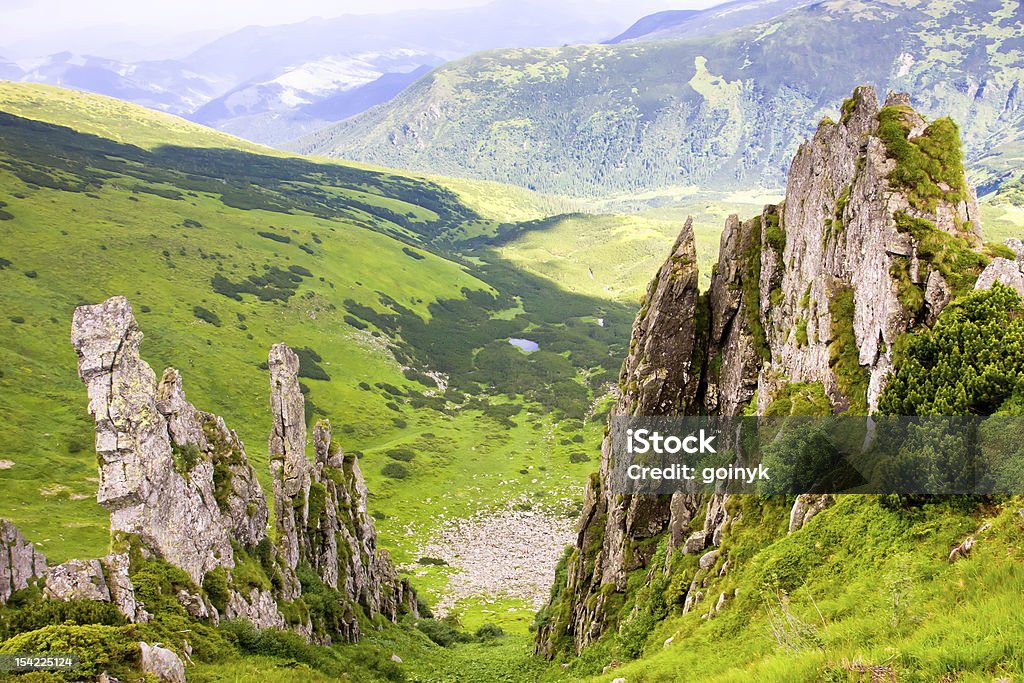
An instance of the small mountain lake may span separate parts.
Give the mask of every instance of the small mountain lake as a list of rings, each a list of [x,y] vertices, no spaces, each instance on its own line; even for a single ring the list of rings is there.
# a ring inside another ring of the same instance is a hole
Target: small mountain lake
[[[531,340],[519,338],[508,338],[509,343],[528,353],[531,353],[539,349],[539,344]]]

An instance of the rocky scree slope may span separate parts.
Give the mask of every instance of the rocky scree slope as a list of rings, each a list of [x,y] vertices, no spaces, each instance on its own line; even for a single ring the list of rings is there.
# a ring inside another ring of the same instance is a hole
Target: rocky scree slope
[[[143,337],[126,298],[116,297],[96,306],[80,306],[75,312],[72,333],[80,374],[89,392],[89,410],[96,422],[96,447],[99,465],[98,501],[110,511],[113,554],[99,560],[74,560],[51,568],[10,523],[0,523],[0,603],[31,583],[42,582],[46,599],[111,601],[130,621],[147,621],[154,617],[135,598],[131,577],[139,562],[154,557],[185,571],[192,586],[178,591],[176,598],[192,617],[216,623],[223,619],[246,619],[259,628],[291,628],[317,642],[356,641],[360,635],[358,612],[395,621],[401,613],[417,614],[416,596],[407,582],[399,577],[386,552],[376,547],[376,531],[366,509],[367,489],[355,458],[343,454],[325,421],[314,429],[315,463],[307,459],[304,402],[298,383],[299,357],[283,343],[272,347],[269,360],[273,427],[269,445],[274,486],[276,542],[267,534],[268,510],[266,499],[241,442],[220,417],[196,409],[185,397],[178,371],[168,367],[159,379],[138,352]],[[301,565],[312,568],[338,603],[330,623],[305,605],[297,572]],[[236,576],[242,566],[250,576],[257,561],[260,586]]]
[[[892,348],[901,334],[930,324],[954,298],[997,281],[1019,288],[1020,258],[989,258],[992,247],[983,247],[974,192],[964,176],[957,128],[949,118],[928,122],[910,107],[907,94],[891,94],[882,107],[872,87],[859,87],[843,105],[841,121],[822,120],[813,139],[801,145],[790,168],[785,201],[742,223],[734,216],[727,221],[709,292],[699,294],[692,226],[687,222],[667,261],[651,283],[634,324],[631,346],[620,375],[621,396],[610,415],[712,415],[863,414],[875,410],[892,364]],[[600,470],[588,482],[575,545],[568,551],[549,606],[539,614],[535,650],[549,657],[565,651],[581,652],[616,625],[632,573],[670,573],[682,557],[700,557],[697,571],[681,605],[685,614],[704,598],[702,584],[711,569],[729,570],[717,560],[737,514],[727,495],[618,495],[606,489],[611,462],[611,441],[605,437]],[[791,511],[789,529],[793,533],[831,502],[828,496],[800,495]],[[651,565],[660,542],[667,544],[664,566]],[[727,602],[724,593],[713,613]]]

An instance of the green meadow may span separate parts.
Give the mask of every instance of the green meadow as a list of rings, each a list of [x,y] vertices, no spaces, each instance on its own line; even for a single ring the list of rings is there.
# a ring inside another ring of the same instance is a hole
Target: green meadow
[[[0,447],[0,517],[13,521],[54,563],[108,552],[107,513],[97,505],[93,427],[69,338],[73,308],[120,294],[128,296],[145,337],[141,353],[157,373],[169,365],[181,370],[187,395],[198,408],[221,415],[241,438],[266,490],[270,491],[266,445],[270,421],[266,357],[271,344],[284,341],[299,351],[308,419],[329,418],[345,451],[358,453],[380,538],[429,605],[443,600],[458,569],[425,554],[424,546],[449,524],[481,512],[526,511],[571,524],[579,514],[583,481],[596,469],[604,422],[640,296],[689,214],[694,216],[702,284],[707,287],[725,217],[754,215],[769,196],[683,192],[672,200],[621,197],[591,204],[488,182],[441,178],[283,154],[117,101],[40,86],[0,84],[0,409],[6,429]],[[548,618],[521,599],[502,594],[462,596],[448,619],[365,623],[359,645],[319,648],[290,633],[252,633],[235,623],[218,629],[191,621],[198,650],[189,681],[605,681],[886,680],[1015,680],[1024,676],[1024,658],[1018,650],[1024,500],[1004,499],[1002,508],[961,506],[953,499],[910,510],[851,495],[821,514],[799,533],[785,533],[791,499],[733,498],[730,541],[711,569],[699,570],[695,556],[676,557],[669,573],[636,571],[617,614],[620,623],[580,657],[547,663],[532,655],[531,622]],[[987,242],[1021,235],[1022,211],[1011,204],[986,202],[982,207]],[[106,644],[119,638],[168,636],[123,624],[104,624],[82,635]],[[948,563],[949,548],[974,532],[980,541],[969,559]],[[684,615],[680,601],[695,577],[703,581],[704,600]],[[528,354],[507,343],[509,337],[533,340],[540,349]],[[11,646],[36,643],[24,632]],[[664,566],[664,545],[650,566]],[[721,594],[728,609],[713,613]]]
[[[145,337],[141,353],[157,372],[170,365],[181,370],[187,395],[199,408],[222,415],[247,445],[247,453],[269,492],[266,445],[270,422],[266,356],[271,344],[283,341],[301,350],[308,418],[328,417],[344,449],[359,452],[382,542],[401,563],[416,564],[422,540],[444,521],[516,505],[563,517],[573,515],[601,433],[601,398],[615,375],[633,313],[631,306],[565,290],[505,259],[487,245],[459,250],[460,241],[494,234],[510,217],[492,220],[463,204],[456,194],[432,182],[382,171],[262,153],[175,120],[167,128],[167,143],[195,142],[193,147],[157,143],[166,118],[98,97],[9,84],[0,88],[0,135],[0,284],[5,302],[0,328],[0,408],[9,427],[0,445],[0,516],[10,519],[55,562],[107,553],[107,514],[95,503],[96,470],[91,420],[69,339],[73,308],[120,294],[128,296]],[[507,605],[468,605],[470,621],[487,615],[523,632],[533,610],[514,600]],[[443,593],[450,568],[416,565],[416,580],[429,600]],[[542,350],[528,355],[506,342],[511,335],[539,340]],[[31,115],[58,125],[45,125],[23,117]],[[443,378],[441,387],[425,373]]]

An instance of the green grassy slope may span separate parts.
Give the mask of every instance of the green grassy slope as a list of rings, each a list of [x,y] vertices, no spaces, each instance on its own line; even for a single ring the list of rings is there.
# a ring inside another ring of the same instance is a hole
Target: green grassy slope
[[[84,92],[40,84],[0,81],[0,110],[26,118],[70,127],[76,130],[149,149],[163,145],[179,145],[240,150],[275,155],[282,155],[276,151],[185,120],[175,116],[131,104],[117,99],[98,96]]]
[[[591,197],[642,193],[657,188],[697,185],[705,189],[779,187],[798,143],[813,132],[813,125],[858,84],[875,84],[883,96],[887,89],[910,91],[922,112],[949,114],[963,126],[969,159],[984,169],[993,139],[1008,144],[1020,140],[1024,127],[1014,87],[1024,68],[1020,48],[1021,5],[1010,0],[927,2],[923,0],[835,0],[798,9],[766,24],[699,39],[615,45],[489,51],[443,66],[416,83],[389,103],[303,139],[297,149],[401,167],[509,182],[541,191]]]
[[[493,233],[502,223],[481,217],[437,184],[390,173],[216,147],[218,135],[197,138],[198,147],[159,145],[147,111],[126,107],[116,120],[102,125],[103,112],[122,109],[105,99],[75,95],[54,112],[45,98],[37,109],[52,120],[72,120],[83,130],[117,129],[123,142],[0,113],[0,284],[4,302],[0,331],[0,401],[5,437],[0,443],[0,516],[13,520],[54,561],[103,555],[107,547],[107,514],[95,502],[96,473],[90,420],[68,335],[73,307],[123,293],[131,300],[144,333],[143,356],[158,372],[167,365],[181,369],[189,398],[200,408],[220,414],[239,433],[260,476],[268,477],[265,444],[270,425],[265,360],[270,345],[280,341],[311,350],[303,364],[309,412],[330,417],[343,448],[361,452],[383,545],[402,563],[417,561],[421,541],[445,521],[512,504],[546,510],[555,516],[571,514],[601,430],[590,406],[615,374],[633,306],[562,291],[545,279],[516,268],[486,247],[458,255],[450,249],[468,236]],[[532,612],[521,603],[467,606],[468,620],[497,612],[506,625],[524,630]],[[422,566],[415,577],[429,600],[444,590],[448,569]],[[415,453],[403,480],[381,474],[400,447]],[[541,343],[541,352],[526,355],[506,343],[509,336],[527,336]],[[422,373],[447,374],[447,393]],[[168,138],[191,141],[190,128]]]
[[[730,513],[743,515],[729,529],[730,540],[713,567],[701,572],[693,555],[673,563],[671,576],[641,570],[629,579],[634,593],[621,608],[623,624],[579,657],[548,663],[530,655],[528,637],[514,634],[488,641],[437,647],[407,624],[369,633],[359,646],[332,648],[333,665],[312,666],[277,656],[246,656],[198,666],[190,672],[190,681],[324,681],[343,668],[369,680],[403,680],[437,683],[482,683],[523,681],[608,683],[613,677],[639,683],[789,681],[969,681],[1016,680],[1024,674],[1024,658],[1019,649],[1019,596],[1024,587],[1024,523],[1019,512],[1024,500],[1008,499],[1003,507],[969,509],[945,500],[912,510],[880,505],[874,496],[846,496],[794,535],[785,533],[790,500],[739,496],[729,503]],[[357,667],[372,657],[394,653],[402,657],[401,674],[389,679]],[[705,599],[684,615],[677,600],[695,575],[706,578]],[[950,564],[949,549],[972,533],[978,538],[970,557]],[[723,592],[728,597],[719,615],[707,617]],[[664,542],[655,557],[664,558]]]
[[[729,504],[744,517],[732,526],[732,541],[709,572],[704,601],[684,616],[672,601],[697,570],[696,565],[673,567],[673,577],[655,577],[614,645],[609,637],[570,666],[570,671],[587,681],[606,681],[600,670],[612,660],[640,657],[613,672],[629,681],[868,681],[893,676],[902,681],[970,681],[1015,680],[1024,674],[1024,657],[1017,646],[1021,626],[1016,608],[1024,582],[1020,544],[1024,530],[1018,510],[1022,501],[1010,501],[1002,512],[979,510],[971,514],[950,502],[940,502],[912,511],[886,508],[869,496],[846,496],[794,535],[785,534],[786,502],[739,497]],[[947,559],[951,547],[986,523],[991,525],[980,535],[970,558],[951,564]],[[651,607],[676,612],[656,625],[648,619]],[[707,616],[723,593],[727,596],[724,610],[712,619]],[[717,577],[727,559],[732,569]]]

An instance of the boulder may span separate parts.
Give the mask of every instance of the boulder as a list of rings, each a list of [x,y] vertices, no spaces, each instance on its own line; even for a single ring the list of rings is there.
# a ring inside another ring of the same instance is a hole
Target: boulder
[[[170,683],[186,683],[184,665],[180,657],[171,650],[155,645],[150,645],[144,642],[139,643],[141,655],[141,667],[143,672],[155,676],[158,680]]]
[[[50,568],[47,574],[44,595],[49,598],[66,601],[73,600],[87,600],[107,602],[111,602],[111,595],[104,576],[103,567],[99,560],[72,560],[63,564]]]
[[[1008,259],[996,257],[983,271],[976,282],[975,289],[980,290],[988,290],[997,282],[1012,288],[1024,298],[1024,260],[1012,261]]]
[[[45,555],[35,550],[34,546],[24,538],[16,526],[9,521],[0,519],[0,605],[5,604],[14,591],[25,589],[48,572]]]

